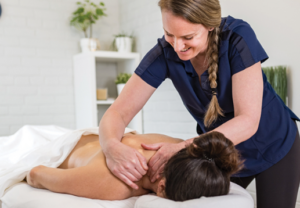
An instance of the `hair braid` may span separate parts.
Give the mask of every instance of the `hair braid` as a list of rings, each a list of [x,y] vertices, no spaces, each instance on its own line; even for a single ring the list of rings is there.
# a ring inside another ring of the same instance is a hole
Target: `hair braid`
[[[210,32],[207,52],[208,68],[210,87],[213,88],[217,88],[217,82],[218,62],[218,51],[219,35],[220,29],[216,26],[213,31]],[[216,121],[219,115],[223,116],[223,113],[221,108],[219,105],[216,93],[212,93],[212,98],[204,118],[204,123],[206,127],[208,127],[215,121]]]

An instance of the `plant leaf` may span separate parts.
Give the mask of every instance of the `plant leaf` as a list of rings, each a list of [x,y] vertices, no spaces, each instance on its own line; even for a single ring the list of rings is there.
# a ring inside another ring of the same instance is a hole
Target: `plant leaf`
[[[104,15],[104,13],[102,9],[99,8],[97,9],[96,10],[97,15],[102,16]]]
[[[104,7],[105,4],[103,2],[99,2],[99,5],[103,7],[104,8],[101,8],[93,2],[89,0],[82,0],[81,2],[77,2],[75,3],[79,6],[78,7],[72,14],[74,15],[70,18],[70,25],[75,27],[75,28],[84,32],[86,32],[89,27],[92,27],[92,24],[95,24],[98,19],[99,21],[99,17],[103,16],[107,16],[104,12],[105,8]]]

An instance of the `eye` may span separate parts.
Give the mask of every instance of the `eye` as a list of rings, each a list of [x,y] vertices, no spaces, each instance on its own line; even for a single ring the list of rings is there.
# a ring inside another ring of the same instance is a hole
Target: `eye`
[[[193,37],[187,38],[188,37],[183,38],[186,40],[190,40],[194,38]]]
[[[172,37],[173,35],[166,33],[167,36]]]

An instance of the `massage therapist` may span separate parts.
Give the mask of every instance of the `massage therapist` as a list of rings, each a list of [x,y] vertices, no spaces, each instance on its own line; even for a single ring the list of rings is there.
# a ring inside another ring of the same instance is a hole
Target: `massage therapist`
[[[218,0],[160,0],[159,5],[161,9],[164,35],[143,59],[126,85],[121,94],[106,112],[100,123],[100,142],[106,157],[107,164],[113,174],[133,188],[138,188],[134,182],[140,179],[147,171],[153,183],[162,171],[167,160],[175,153],[193,141],[193,137],[179,144],[164,144],[142,145],[146,149],[159,150],[146,165],[145,159],[138,151],[126,146],[120,142],[125,128],[134,116],[139,112],[156,89],[167,78],[171,79],[185,106],[197,122],[197,131],[198,135],[211,131],[217,131],[222,133],[234,143],[245,161],[245,168],[230,180],[246,188],[255,177],[256,181],[257,201],[257,208],[279,207],[294,208],[298,192],[300,175],[300,144],[299,135],[295,121],[299,119],[282,101],[267,81],[261,69],[261,63],[267,60],[268,56],[257,39],[255,33],[247,22],[229,16],[221,19],[221,8]]]

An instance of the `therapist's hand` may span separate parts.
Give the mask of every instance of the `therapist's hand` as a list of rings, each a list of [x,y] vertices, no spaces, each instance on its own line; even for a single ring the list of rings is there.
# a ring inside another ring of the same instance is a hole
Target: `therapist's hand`
[[[138,186],[133,182],[140,180],[146,173],[148,169],[146,158],[139,152],[137,150],[125,145],[118,141],[110,143],[107,148],[105,152],[106,160],[107,165],[113,174],[129,186],[134,189],[138,189]]]
[[[155,150],[157,151],[152,157],[148,163],[149,167],[148,175],[150,178],[150,182],[155,182],[159,177],[160,179],[160,175],[163,171],[165,165],[170,158],[181,149],[185,148],[185,143],[183,142],[182,142],[174,144],[170,143],[164,143],[146,144],[142,144],[142,147],[147,150]]]

